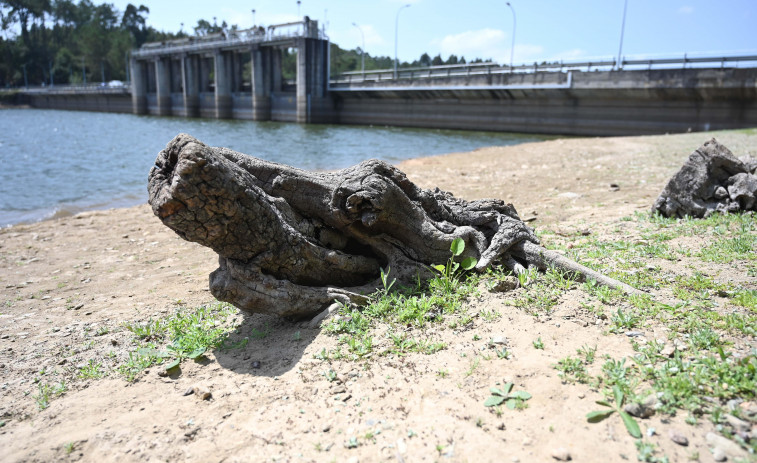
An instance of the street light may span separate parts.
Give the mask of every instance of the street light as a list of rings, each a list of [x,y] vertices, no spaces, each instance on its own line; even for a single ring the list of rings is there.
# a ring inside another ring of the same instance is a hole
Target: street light
[[[514,47],[516,27],[516,17],[514,9],[510,3],[511,2],[506,2],[506,5],[511,9],[513,16],[513,24],[512,41],[511,46],[510,69],[511,74],[513,71],[513,61]]]
[[[619,50],[618,54],[617,69],[620,69],[622,66],[622,51],[624,32],[625,22],[626,18],[627,0],[624,1],[624,6],[622,22],[620,41]]]
[[[297,0],[297,16],[300,17],[300,10],[301,0]]]
[[[399,8],[396,15],[395,26],[395,49],[394,72],[394,79],[397,79],[397,68],[398,64],[397,55],[398,31],[398,21],[399,15],[402,10],[411,6],[410,4],[406,4]]]
[[[256,10],[254,9],[252,9],[251,12],[252,12],[253,22],[253,27],[255,27],[256,26],[255,17]]]
[[[364,34],[361,28],[357,24],[353,22],[352,25],[356,27],[360,32],[362,37],[361,58],[361,65],[363,76],[365,72],[364,50],[365,48],[365,41]]]

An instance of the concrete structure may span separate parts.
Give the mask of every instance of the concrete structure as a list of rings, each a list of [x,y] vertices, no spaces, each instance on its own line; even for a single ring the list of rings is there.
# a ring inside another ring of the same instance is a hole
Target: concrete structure
[[[660,69],[516,73],[440,76],[420,79],[405,75],[396,80],[364,80],[357,83],[334,83],[329,90],[337,106],[338,124],[377,124],[399,126],[582,135],[633,135],[757,127],[757,68],[725,68]]]
[[[757,67],[732,67],[731,61],[757,62],[757,56],[722,58],[673,59],[646,61],[624,61],[622,67],[613,62],[537,65],[512,68],[492,63],[401,69],[395,80],[392,70],[347,73],[328,81],[328,42],[318,38],[316,23],[307,20],[303,22],[256,31],[241,31],[242,36],[214,37],[161,44],[149,44],[133,54],[131,88],[110,88],[96,85],[47,88],[25,91],[28,104],[37,107],[125,112],[141,114],[284,121],[306,123],[319,122],[582,135],[631,135],[757,127]],[[288,83],[281,74],[282,48],[297,48],[296,80]],[[277,33],[277,27],[299,27],[294,33]],[[245,68],[249,69],[249,78],[243,78]]]
[[[131,65],[133,110],[134,114],[173,115],[192,117],[206,117],[288,121],[304,123],[334,121],[331,101],[327,99],[328,73],[328,42],[321,37],[317,22],[305,17],[304,21],[241,31],[231,31],[209,36],[146,44],[132,54]],[[282,51],[285,47],[295,49],[297,57],[295,85],[287,85],[282,77]]]

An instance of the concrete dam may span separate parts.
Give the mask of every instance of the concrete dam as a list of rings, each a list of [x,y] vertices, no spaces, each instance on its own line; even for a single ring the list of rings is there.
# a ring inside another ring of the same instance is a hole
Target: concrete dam
[[[132,53],[130,64],[131,84],[122,88],[95,86],[85,89],[57,87],[25,92],[23,97],[32,107],[120,112],[168,116],[224,118],[305,123],[366,124],[414,127],[580,135],[637,135],[757,127],[757,56],[587,63],[561,63],[510,67],[489,63],[347,73],[331,77],[329,71],[329,42],[316,23],[306,18],[300,22],[161,43],[146,44]],[[282,50],[296,49],[295,79],[285,79],[282,74]],[[751,61],[752,68],[733,65]]]

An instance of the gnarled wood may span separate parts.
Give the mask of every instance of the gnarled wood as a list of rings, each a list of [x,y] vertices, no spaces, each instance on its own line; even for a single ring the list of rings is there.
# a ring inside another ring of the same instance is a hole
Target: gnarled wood
[[[538,240],[531,229],[521,221],[512,205],[494,199],[466,202],[438,189],[426,190],[418,188],[398,169],[382,161],[370,160],[337,172],[311,172],[254,158],[228,149],[209,147],[188,135],[180,134],[160,152],[149,177],[149,201],[155,214],[168,226],[184,238],[210,247],[219,254],[219,268],[210,275],[210,290],[215,297],[245,310],[298,318],[313,316],[336,301],[362,303],[366,295],[380,286],[380,268],[390,268],[392,277],[402,281],[429,276],[428,265],[446,262],[450,255],[450,245],[455,238],[462,238],[466,244],[465,254],[478,258],[477,270],[483,270],[497,261],[512,266],[544,265],[547,261],[561,266],[564,261],[544,259],[550,253],[538,246]],[[518,252],[510,252],[516,244]]]

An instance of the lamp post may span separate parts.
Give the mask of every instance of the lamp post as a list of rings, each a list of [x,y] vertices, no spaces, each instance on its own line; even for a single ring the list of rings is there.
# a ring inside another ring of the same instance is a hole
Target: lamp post
[[[396,15],[395,26],[395,49],[394,72],[394,79],[397,79],[397,71],[398,61],[397,57],[398,37],[398,21],[399,15],[402,10],[411,6],[410,4],[406,4],[399,8]]]
[[[255,17],[256,10],[254,9],[251,10],[252,14],[253,22],[253,27],[255,27],[256,26]]]
[[[621,30],[620,41],[618,56],[617,65],[616,64],[617,69],[621,69],[622,65],[622,51],[624,32],[626,16],[627,4],[627,0],[624,0],[624,8],[623,13]]]
[[[300,12],[301,0],[297,0],[297,16],[300,17]]]
[[[365,66],[364,55],[365,43],[364,34],[361,27],[357,25],[357,24],[353,22],[352,25],[356,27],[360,31],[362,39],[361,56],[361,68],[363,76],[364,76],[365,72]]]
[[[511,46],[510,67],[510,71],[512,74],[513,70],[513,65],[514,45],[515,41],[516,23],[516,17],[514,9],[511,4],[510,2],[506,2],[506,5],[511,9],[513,17],[513,28]]]

